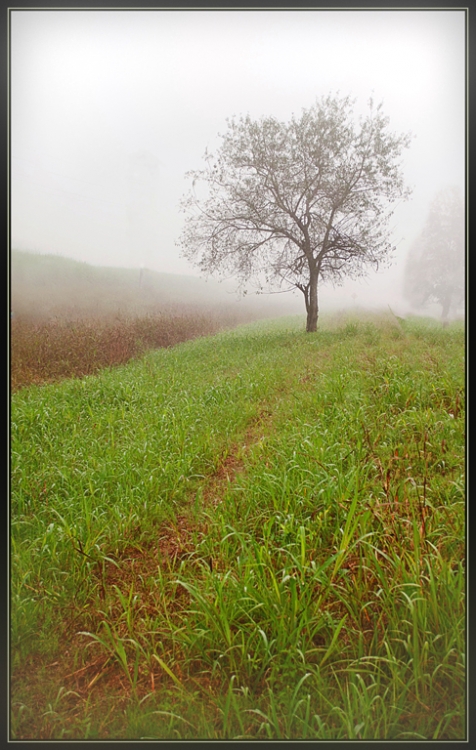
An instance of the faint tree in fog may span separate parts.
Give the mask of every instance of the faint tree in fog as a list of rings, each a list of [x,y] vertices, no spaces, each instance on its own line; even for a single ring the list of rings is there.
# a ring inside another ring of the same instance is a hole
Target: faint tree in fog
[[[416,307],[421,307],[432,301],[442,306],[442,320],[446,322],[450,311],[455,310],[463,304],[465,289],[465,217],[464,204],[459,191],[454,187],[449,187],[438,192],[431,203],[427,219],[422,231],[410,248],[405,274],[405,284],[404,291],[408,301]]]
[[[184,257],[197,264],[203,272],[229,274],[238,278],[241,286],[254,279],[260,289],[289,291],[296,288],[303,292],[307,314],[307,332],[316,331],[318,316],[318,283],[327,280],[339,284],[347,277],[354,278],[363,274],[366,266],[378,267],[392,253],[388,225],[392,203],[409,196],[402,177],[400,154],[409,145],[410,135],[395,135],[388,130],[388,119],[370,99],[367,116],[356,119],[350,97],[327,96],[318,100],[314,106],[285,123],[269,116],[255,121],[248,116],[230,120],[216,157],[205,152],[205,168],[187,173],[193,181],[192,190],[183,200],[182,207],[187,217],[179,243]]]

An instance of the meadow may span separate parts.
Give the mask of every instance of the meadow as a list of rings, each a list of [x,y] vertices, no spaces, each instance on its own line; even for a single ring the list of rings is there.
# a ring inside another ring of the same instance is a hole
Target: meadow
[[[144,351],[134,359],[84,376],[18,388],[11,397],[10,634],[11,739],[172,739],[461,740],[466,738],[465,411],[465,331],[461,321],[445,327],[428,318],[399,319],[390,314],[322,316],[317,334],[305,334],[302,316],[260,321],[160,349]]]
[[[140,315],[134,315],[127,311],[114,315],[71,319],[59,317],[36,318],[29,315],[17,315],[11,320],[10,354],[11,363],[10,370],[11,389],[15,391],[30,385],[57,382],[66,378],[79,377],[96,373],[102,369],[126,363],[150,349],[165,348],[198,337],[211,334],[235,326],[244,319],[234,311],[225,308],[220,312],[201,307],[189,308],[181,312],[171,309],[163,309]]]

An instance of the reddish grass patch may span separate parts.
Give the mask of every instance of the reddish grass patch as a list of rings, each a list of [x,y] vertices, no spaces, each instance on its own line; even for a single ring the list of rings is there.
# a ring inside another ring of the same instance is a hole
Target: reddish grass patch
[[[242,322],[234,314],[211,312],[200,310],[190,310],[181,314],[174,312],[159,312],[138,317],[83,318],[74,320],[64,319],[37,319],[21,316],[13,319],[11,325],[11,387],[13,391],[34,384],[40,384],[93,374],[104,368],[124,364],[149,349],[169,347],[197,337],[213,334]]]

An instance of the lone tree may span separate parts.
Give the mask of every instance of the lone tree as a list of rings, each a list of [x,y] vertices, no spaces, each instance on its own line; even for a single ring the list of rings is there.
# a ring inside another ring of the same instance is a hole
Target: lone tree
[[[181,204],[187,218],[179,243],[183,256],[196,264],[206,274],[220,273],[235,276],[241,285],[254,280],[260,289],[289,291],[297,288],[303,293],[307,312],[307,332],[316,332],[318,317],[318,283],[327,280],[339,284],[347,277],[355,278],[363,274],[366,266],[378,267],[392,253],[388,226],[391,205],[409,195],[402,178],[400,155],[411,139],[408,134],[396,135],[388,131],[388,118],[370,100],[367,117],[356,120],[350,98],[329,95],[286,123],[269,116],[254,122],[249,116],[231,119],[216,156],[205,152],[205,168],[186,173],[193,181],[192,188]]]
[[[451,309],[455,309],[464,302],[465,286],[465,216],[464,205],[460,193],[456,187],[447,187],[436,194],[431,204],[423,230],[410,248],[404,279],[404,292],[407,299],[416,307],[422,307],[431,301],[442,306],[442,321],[446,323]]]

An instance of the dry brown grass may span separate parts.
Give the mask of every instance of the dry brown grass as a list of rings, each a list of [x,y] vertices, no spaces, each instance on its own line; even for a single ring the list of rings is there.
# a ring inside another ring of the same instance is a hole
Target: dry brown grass
[[[120,315],[96,318],[83,317],[78,319],[52,318],[35,319],[29,316],[16,316],[11,322],[10,355],[11,391],[34,384],[42,384],[72,377],[80,377],[96,373],[101,369],[123,364],[151,349],[173,346],[187,340],[215,333],[243,322],[235,312],[189,308],[186,312],[164,311],[138,316]]]

